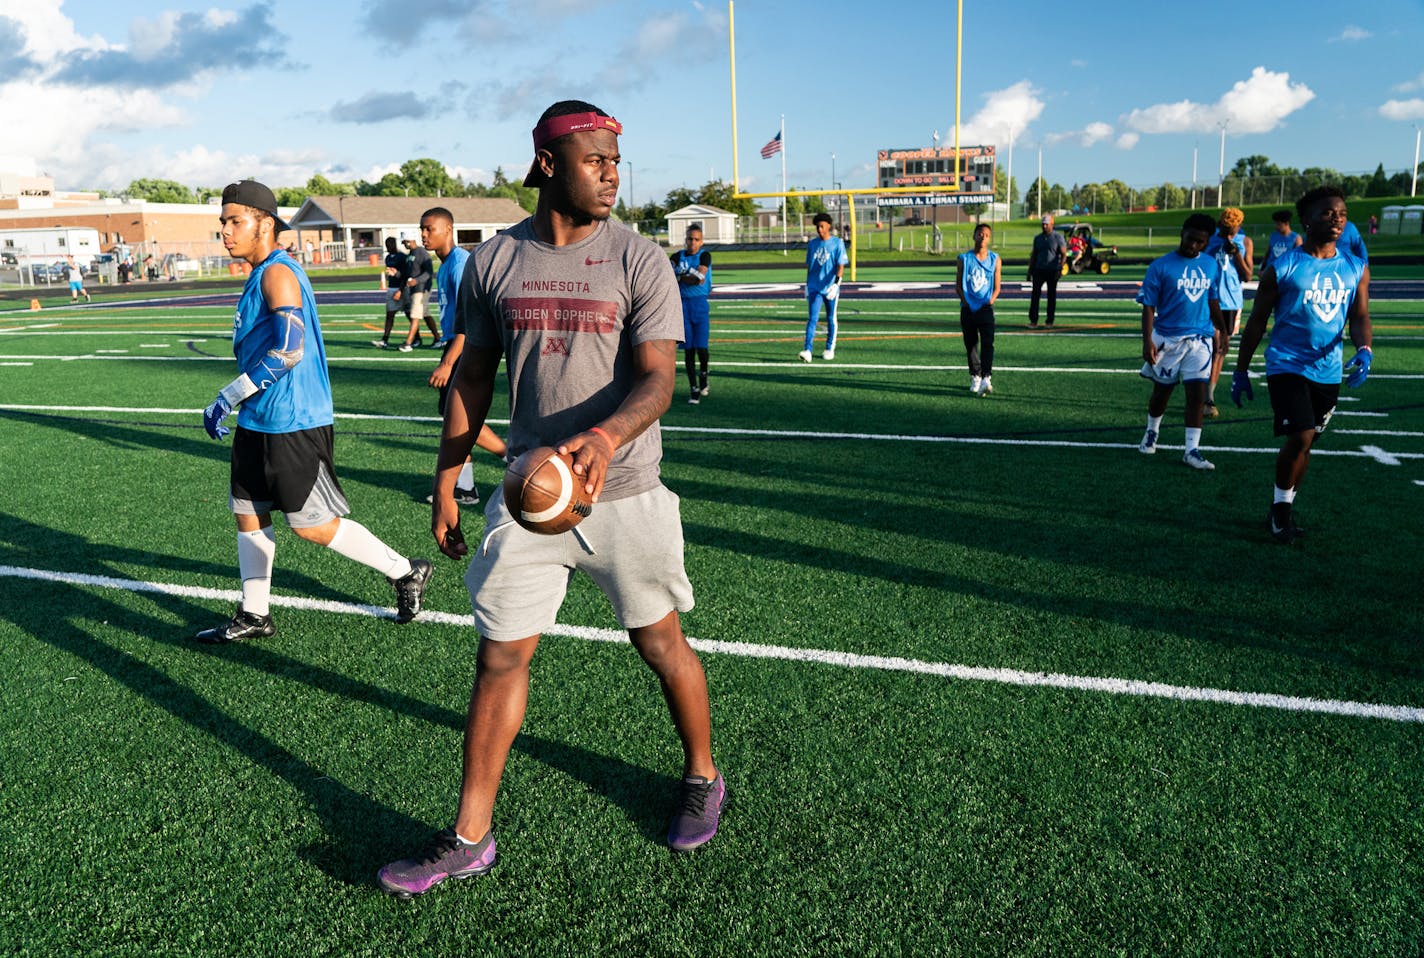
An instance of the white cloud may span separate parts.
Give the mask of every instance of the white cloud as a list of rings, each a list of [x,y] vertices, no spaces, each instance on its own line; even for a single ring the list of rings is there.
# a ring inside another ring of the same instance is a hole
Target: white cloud
[[[1137,145],[1140,139],[1140,134],[1133,132],[1127,132],[1119,135],[1114,145],[1121,150],[1131,150]]]
[[[1039,90],[1025,79],[1006,88],[986,94],[984,106],[960,126],[959,138],[961,145],[989,144],[1006,145],[1011,137],[1020,138],[1027,127],[1042,114],[1045,104],[1039,97]],[[951,126],[946,132],[945,141],[952,146],[953,130]]]
[[[1357,42],[1370,38],[1373,34],[1366,29],[1355,25],[1347,25],[1339,35],[1331,38],[1330,42]]]
[[[1413,98],[1406,100],[1389,100],[1379,107],[1379,114],[1387,119],[1408,121],[1424,119],[1424,99],[1418,98]]]
[[[1424,72],[1421,72],[1416,78],[1396,85],[1392,88],[1392,92],[1401,93],[1408,93],[1424,89]]]
[[[1099,120],[1090,123],[1081,130],[1067,131],[1048,134],[1044,139],[1046,144],[1053,145],[1064,142],[1074,142],[1083,147],[1090,147],[1113,136],[1114,130],[1112,126]]]
[[[1304,83],[1291,83],[1289,73],[1276,73],[1258,65],[1247,80],[1238,81],[1216,103],[1206,104],[1185,100],[1133,110],[1123,117],[1123,124],[1135,131],[1148,134],[1171,133],[1214,132],[1224,121],[1231,134],[1260,133],[1269,132],[1281,124],[1287,116],[1303,107],[1316,96]]]

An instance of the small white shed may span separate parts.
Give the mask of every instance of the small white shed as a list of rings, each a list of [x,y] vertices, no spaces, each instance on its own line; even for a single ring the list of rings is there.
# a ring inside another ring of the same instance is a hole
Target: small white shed
[[[667,214],[669,244],[675,246],[680,246],[688,228],[694,224],[701,227],[705,244],[736,243],[736,214],[714,206],[703,204],[692,204]]]

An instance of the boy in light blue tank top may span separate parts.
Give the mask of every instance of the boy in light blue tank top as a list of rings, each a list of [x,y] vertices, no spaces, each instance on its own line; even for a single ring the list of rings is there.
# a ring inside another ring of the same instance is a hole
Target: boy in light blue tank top
[[[993,392],[991,377],[994,352],[995,320],[993,305],[1001,289],[1001,262],[997,253],[989,249],[993,229],[989,224],[979,223],[973,233],[974,249],[960,254],[957,261],[955,288],[961,303],[960,322],[971,375],[970,393],[982,398]]]
[[[1236,405],[1253,398],[1248,367],[1274,309],[1276,319],[1266,357],[1266,371],[1276,435],[1285,439],[1276,460],[1273,502],[1267,518],[1268,531],[1276,542],[1289,545],[1304,533],[1294,518],[1293,504],[1310,459],[1311,448],[1335,411],[1342,374],[1352,389],[1365,384],[1372,364],[1372,332],[1368,309],[1368,266],[1341,246],[1348,221],[1344,193],[1336,186],[1322,186],[1308,192],[1296,203],[1306,237],[1301,247],[1291,250],[1264,273],[1242,341],[1230,392]],[[1347,329],[1356,352],[1348,363],[1342,363],[1342,344]]]
[[[333,406],[315,300],[304,270],[277,244],[277,234],[288,228],[278,215],[275,197],[265,185],[250,180],[228,185],[222,193],[221,236],[229,254],[252,267],[234,316],[233,347],[240,373],[203,412],[203,425],[212,439],[221,439],[231,431],[221,423],[240,405],[230,464],[230,508],[236,518],[242,601],[230,622],[197,633],[200,642],[225,643],[274,635],[275,629],[270,611],[270,590],[275,548],[271,511],[281,511],[297,537],[328,548],[383,573],[396,589],[398,622],[408,622],[417,615],[433,566],[426,559],[406,559],[358,523],[342,518],[350,510],[335,475],[332,432]]]

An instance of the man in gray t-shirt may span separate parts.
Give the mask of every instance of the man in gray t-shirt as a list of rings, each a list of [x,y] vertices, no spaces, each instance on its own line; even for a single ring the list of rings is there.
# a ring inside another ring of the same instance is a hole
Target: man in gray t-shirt
[[[449,558],[471,557],[466,577],[480,634],[476,678],[467,717],[463,773],[455,822],[417,856],[388,864],[377,875],[382,890],[402,898],[422,894],[447,879],[487,874],[496,862],[492,810],[508,752],[521,724],[529,691],[529,666],[541,634],[553,625],[573,571],[582,570],[603,590],[639,655],[656,674],[684,751],[680,797],[667,836],[671,849],[690,852],[715,836],[727,788],[711,754],[709,699],[702,665],[681,631],[679,614],[693,607],[684,566],[677,498],[661,484],[659,418],[669,407],[676,378],[676,346],[682,334],[680,299],[674,277],[658,247],[608,220],[617,197],[620,123],[589,103],[564,100],[548,108],[533,131],[535,158],[524,184],[541,190],[535,215],[480,246],[469,257],[456,308],[466,346],[450,382],[435,483],[431,531]],[[514,523],[498,488],[486,508],[486,534],[478,551],[466,548],[453,495],[456,478],[490,409],[501,357],[507,362],[510,404],[509,455],[547,444],[567,453],[596,506],[582,524],[560,535],[538,535]]]
[[[1052,215],[1044,215],[1041,221],[1042,231],[1033,241],[1030,262],[1030,278],[1032,289],[1029,316],[1030,329],[1038,327],[1040,294],[1046,285],[1047,291],[1047,306],[1046,327],[1054,326],[1056,303],[1056,289],[1067,254],[1067,244],[1063,235],[1054,229],[1054,221]]]

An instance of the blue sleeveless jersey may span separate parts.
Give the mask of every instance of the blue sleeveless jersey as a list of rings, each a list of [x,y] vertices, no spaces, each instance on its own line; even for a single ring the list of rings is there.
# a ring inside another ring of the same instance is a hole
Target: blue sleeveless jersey
[[[844,244],[840,237],[834,235],[824,241],[817,237],[812,238],[808,244],[806,260],[807,270],[807,293],[824,292],[836,282],[835,270],[838,265],[846,265],[849,261]]]
[[[1367,249],[1364,240],[1357,227],[1351,222],[1347,220],[1340,236],[1337,241],[1337,247],[1360,261],[1367,267],[1369,262]]]
[[[463,329],[456,326],[456,307],[459,287],[464,274],[469,256],[468,250],[456,245],[442,261],[437,274],[436,283],[440,298],[440,326],[442,339],[451,339],[458,333],[463,333]]]
[[[679,283],[678,287],[680,295],[684,298],[708,298],[712,282],[712,267],[710,254],[704,249],[695,254],[689,253],[684,249],[676,252],[673,256],[674,270],[695,271],[702,265],[702,259],[705,255],[708,261],[706,265],[707,270],[702,283],[695,286],[690,286]]]
[[[1176,250],[1152,262],[1146,272],[1136,302],[1154,308],[1153,331],[1164,338],[1188,336],[1212,336],[1214,332],[1209,303],[1218,299],[1220,265],[1216,258],[1202,254],[1187,259]]]
[[[958,258],[960,266],[960,278],[962,290],[962,302],[972,311],[977,311],[990,303],[994,285],[994,275],[999,257],[997,253],[990,249],[984,261],[980,261],[973,251],[962,252]]]
[[[1275,323],[1266,353],[1266,374],[1292,373],[1322,384],[1338,384],[1342,376],[1342,345],[1349,310],[1354,300],[1366,264],[1338,248],[1334,257],[1319,260],[1298,248],[1287,252],[1274,266],[1278,288]]]
[[[324,349],[314,297],[307,277],[299,265],[280,247],[251,272],[238,302],[234,318],[233,349],[240,370],[250,370],[271,350],[278,347],[284,325],[264,302],[261,287],[262,276],[270,266],[281,263],[293,272],[300,285],[305,331],[302,359],[287,373],[270,386],[241,404],[237,423],[244,428],[265,433],[284,433],[330,425],[333,421],[333,406]]]
[[[1268,250],[1267,255],[1261,266],[1262,270],[1268,266],[1274,265],[1286,252],[1296,247],[1297,234],[1292,231],[1283,234],[1273,231],[1267,241]]]
[[[1233,264],[1232,259],[1219,232],[1213,234],[1205,249],[1206,254],[1215,258],[1219,266],[1219,274],[1217,291],[1221,310],[1240,310],[1243,305],[1242,281]],[[1244,234],[1238,233],[1230,239],[1244,258],[1245,254]]]

